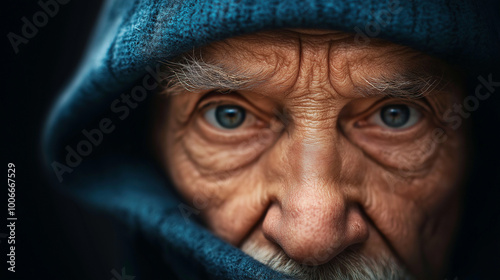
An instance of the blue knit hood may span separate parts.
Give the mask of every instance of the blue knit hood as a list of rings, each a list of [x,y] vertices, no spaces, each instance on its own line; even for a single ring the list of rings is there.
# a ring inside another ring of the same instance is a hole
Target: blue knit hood
[[[147,130],[146,118],[142,118],[148,98],[161,82],[158,76],[159,62],[168,60],[182,53],[218,40],[267,29],[288,28],[315,28],[339,30],[355,34],[360,43],[366,43],[372,38],[382,38],[432,54],[461,65],[472,72],[498,59],[498,34],[473,2],[464,0],[425,0],[403,1],[374,0],[286,1],[264,0],[217,0],[213,1],[191,0],[108,0],[105,4],[93,36],[79,70],[55,104],[47,121],[43,141],[46,167],[55,187],[80,201],[89,207],[104,211],[153,240],[164,250],[166,261],[180,279],[286,279],[210,233],[196,220],[196,209],[189,208],[174,191],[166,177],[140,146],[145,144],[139,136]],[[123,107],[122,95],[136,96],[137,108]]]

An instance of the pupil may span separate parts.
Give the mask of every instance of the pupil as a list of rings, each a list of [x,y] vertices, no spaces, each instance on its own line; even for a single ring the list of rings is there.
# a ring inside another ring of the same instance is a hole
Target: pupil
[[[384,107],[383,107],[381,111],[381,118],[382,120],[387,126],[396,128],[399,127],[403,126],[408,122],[410,115],[410,111],[407,105],[389,105]]]
[[[241,125],[245,119],[245,111],[242,107],[234,105],[221,105],[216,108],[216,120],[222,127],[230,129],[235,128]]]

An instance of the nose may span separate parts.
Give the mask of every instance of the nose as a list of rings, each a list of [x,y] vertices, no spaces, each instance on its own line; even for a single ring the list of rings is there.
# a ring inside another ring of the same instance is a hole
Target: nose
[[[352,201],[344,190],[348,187],[341,184],[348,184],[342,178],[339,155],[334,146],[330,144],[323,145],[317,142],[308,144],[303,142],[291,144],[289,148],[282,148],[281,151],[290,155],[275,174],[280,185],[272,203],[263,220],[262,229],[265,237],[269,240],[280,246],[287,255],[294,260],[307,265],[319,265],[329,261],[348,247],[367,241],[369,232],[367,222],[356,203]],[[290,149],[294,151],[290,154]]]

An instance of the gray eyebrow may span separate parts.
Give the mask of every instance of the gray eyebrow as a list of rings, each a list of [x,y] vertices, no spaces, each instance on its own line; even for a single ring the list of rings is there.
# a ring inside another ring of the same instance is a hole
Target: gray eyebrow
[[[356,89],[357,93],[367,97],[384,95],[385,96],[395,98],[399,98],[418,99],[439,91],[445,88],[449,82],[443,75],[431,74],[425,71],[408,71],[386,76],[384,75],[377,77],[362,78],[367,84],[363,87],[357,87]]]
[[[184,55],[176,60],[163,63],[166,70],[161,72],[167,83],[164,93],[169,94],[174,94],[180,91],[187,91],[208,90],[215,89],[225,91],[233,91],[250,89],[267,80],[261,73],[252,73],[236,68],[229,68],[224,65],[205,61],[201,55]],[[389,76],[385,75],[374,77],[362,77],[366,84],[355,88],[355,93],[364,97],[387,96],[385,97],[414,99],[421,98],[446,87],[449,80],[444,78],[444,73],[435,69],[421,69],[419,70],[404,70]]]
[[[185,55],[176,61],[164,62],[165,69],[163,77],[167,82],[166,92],[171,93],[177,90],[182,90],[190,91],[216,89],[229,91],[249,89],[262,82],[262,79],[258,73],[252,73],[235,68],[229,68],[220,64],[213,63],[205,61],[201,56],[197,57],[189,55]]]

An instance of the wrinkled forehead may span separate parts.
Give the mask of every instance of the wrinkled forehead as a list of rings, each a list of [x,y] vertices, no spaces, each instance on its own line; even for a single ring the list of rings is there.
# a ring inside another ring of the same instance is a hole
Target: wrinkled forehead
[[[203,48],[203,54],[207,57],[212,57],[225,60],[234,59],[246,61],[252,59],[254,63],[263,63],[267,64],[280,62],[284,64],[293,62],[304,56],[320,61],[326,58],[322,56],[327,54],[331,64],[342,64],[346,61],[361,65],[366,64],[379,67],[411,65],[423,68],[430,63],[437,64],[444,64],[442,61],[406,46],[401,45],[381,39],[373,38],[367,43],[363,43],[356,39],[356,35],[339,31],[327,30],[293,29],[261,31],[257,33],[235,37],[214,43]]]
[[[380,39],[372,38],[369,43],[361,43],[354,34],[331,30],[289,29],[281,29],[260,32],[231,38],[211,44],[201,48],[198,53],[206,62],[219,65],[231,73],[244,73],[244,77],[255,76],[267,81],[266,85],[274,89],[279,88],[285,92],[292,92],[299,88],[306,88],[312,84],[325,82],[334,86],[340,95],[347,95],[367,86],[374,80],[383,80],[403,84],[412,81],[432,84],[436,87],[438,82],[442,86],[455,86],[461,89],[460,76],[456,69],[439,59],[415,50],[409,47]]]

